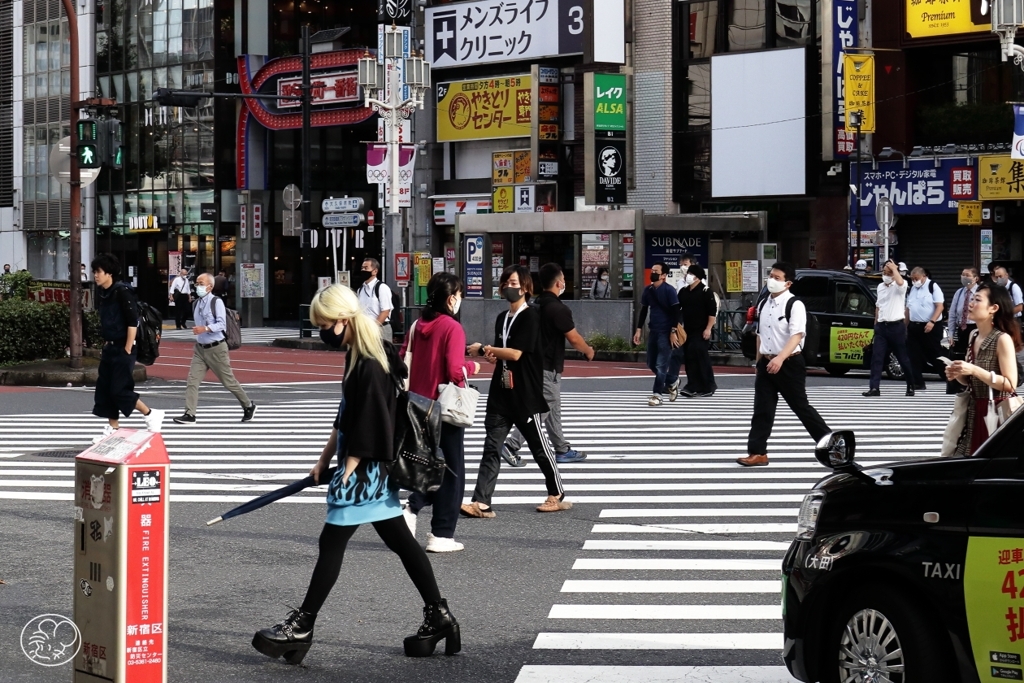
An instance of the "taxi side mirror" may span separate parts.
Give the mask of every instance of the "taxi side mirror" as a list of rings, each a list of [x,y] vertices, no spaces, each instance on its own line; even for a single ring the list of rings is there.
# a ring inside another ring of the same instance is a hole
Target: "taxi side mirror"
[[[832,469],[844,469],[853,467],[855,451],[855,436],[853,430],[843,430],[830,433],[825,436],[816,444],[815,457],[821,464]]]

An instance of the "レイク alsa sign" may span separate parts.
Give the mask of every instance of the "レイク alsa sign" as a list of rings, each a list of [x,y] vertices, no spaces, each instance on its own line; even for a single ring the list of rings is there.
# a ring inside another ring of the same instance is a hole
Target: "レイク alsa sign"
[[[622,74],[594,74],[594,131],[626,131],[626,76]]]

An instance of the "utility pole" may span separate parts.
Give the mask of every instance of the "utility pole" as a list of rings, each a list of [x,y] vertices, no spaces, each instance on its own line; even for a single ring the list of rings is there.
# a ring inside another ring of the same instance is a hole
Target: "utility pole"
[[[308,304],[312,298],[312,260],[310,250],[310,241],[312,233],[311,210],[311,176],[310,172],[311,154],[311,108],[312,92],[310,71],[311,53],[309,25],[302,25],[301,39],[302,43],[302,114],[301,155],[302,229],[300,241],[301,269],[302,282],[300,287],[301,297],[300,304]]]
[[[848,111],[847,115],[856,130],[856,170],[857,180],[855,225],[856,231],[856,240],[854,250],[853,249],[850,265],[855,266],[856,262],[859,258],[861,246],[862,214],[862,203],[861,199],[862,187],[861,160],[861,153],[862,139],[861,135],[862,119],[862,112],[859,110]]]
[[[71,139],[70,146],[72,151],[70,167],[70,223],[69,268],[70,300],[69,305],[70,327],[69,331],[70,345],[70,369],[82,369],[83,340],[82,319],[82,287],[79,269],[74,267],[81,263],[82,254],[81,245],[81,178],[77,157],[74,152],[77,148],[78,100],[80,96],[79,60],[79,42],[77,18],[72,0],[62,0],[63,6],[69,25],[70,61],[70,95],[71,99],[70,116]]]

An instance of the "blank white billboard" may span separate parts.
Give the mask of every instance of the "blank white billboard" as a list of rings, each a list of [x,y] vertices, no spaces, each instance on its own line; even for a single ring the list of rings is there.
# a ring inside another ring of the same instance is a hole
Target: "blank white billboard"
[[[712,154],[712,197],[734,197],[802,195],[806,192],[806,136],[805,47],[729,55],[713,56],[711,64]]]

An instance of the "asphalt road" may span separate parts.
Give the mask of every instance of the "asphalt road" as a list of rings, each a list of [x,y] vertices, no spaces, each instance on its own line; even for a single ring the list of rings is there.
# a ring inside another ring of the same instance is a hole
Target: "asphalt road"
[[[274,624],[301,602],[317,553],[317,539],[324,515],[322,506],[281,504],[209,528],[204,523],[232,505],[184,503],[171,506],[169,680],[185,682],[272,681],[514,681],[524,664],[589,664],[744,665],[765,664],[764,652],[734,650],[700,651],[544,651],[532,647],[599,513],[599,506],[579,505],[565,513],[542,515],[523,505],[505,508],[495,520],[460,520],[457,537],[467,545],[467,552],[430,556],[440,586],[462,626],[464,651],[458,656],[416,660],[403,657],[402,638],[415,632],[421,620],[420,600],[398,561],[367,526],[359,530],[350,544],[340,580],[317,621],[315,645],[299,670],[256,653],[249,644],[254,630]],[[37,614],[72,614],[72,509],[68,502],[0,500],[0,666],[0,683],[68,681],[71,667],[44,668],[29,661],[20,649],[21,628]],[[0,393],[3,414],[82,412],[91,406],[90,390],[71,389]],[[252,399],[263,404],[303,397],[337,401],[337,384],[252,387]],[[168,410],[169,417],[182,406],[182,381],[155,380],[139,388],[150,405]],[[566,379],[566,389],[574,392],[646,389],[651,377]],[[811,377],[811,386],[861,387],[867,377],[836,378]],[[718,376],[720,388],[751,386],[754,377],[740,369],[740,374]],[[884,383],[883,394],[903,401],[900,385]],[[419,537],[422,542],[429,527],[426,509],[421,515]],[[625,571],[617,579],[643,578],[644,574]],[[763,604],[777,604],[778,594],[765,594]],[[737,572],[735,579],[765,578]],[[700,580],[705,575],[696,571],[687,577]],[[205,401],[233,401],[230,396]]]

